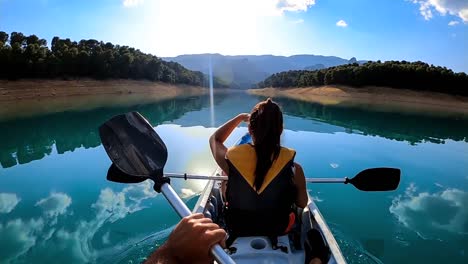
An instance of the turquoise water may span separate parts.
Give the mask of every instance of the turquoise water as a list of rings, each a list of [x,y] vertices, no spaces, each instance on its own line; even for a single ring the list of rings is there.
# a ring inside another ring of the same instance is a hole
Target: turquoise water
[[[0,125],[0,263],[139,263],[156,247],[164,241],[178,218],[161,195],[154,193],[149,182],[135,185],[124,185],[106,181],[106,173],[110,162],[100,142],[96,127],[113,115],[130,111],[138,111],[148,118],[168,146],[169,156],[165,171],[211,174],[215,168],[207,143],[212,131],[208,96],[176,99],[153,104],[122,108],[112,108],[81,112],[66,112],[26,119],[3,121]],[[358,191],[350,186],[331,184],[309,184],[308,188],[331,227],[349,263],[446,263],[468,263],[468,117],[444,117],[422,114],[386,112],[363,108],[345,108],[278,99],[285,113],[285,130],[282,139],[283,145],[297,149],[296,160],[302,164],[308,177],[337,177],[352,176],[364,168],[386,166],[402,168],[402,180],[398,191],[381,193],[367,193]],[[240,112],[248,112],[260,98],[239,93],[215,95],[215,127]],[[173,186],[189,206],[193,206],[205,182],[197,180],[172,180]],[[233,144],[246,130],[244,126],[236,129],[227,144]]]

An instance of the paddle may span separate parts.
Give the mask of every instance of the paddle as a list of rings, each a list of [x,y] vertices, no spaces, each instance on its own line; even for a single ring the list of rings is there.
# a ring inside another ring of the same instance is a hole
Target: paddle
[[[349,183],[353,185],[358,189],[364,191],[388,191],[397,189],[400,181],[400,169],[394,168],[371,168],[362,171],[355,176],[355,177],[350,179],[346,178],[345,184]]]
[[[397,189],[400,181],[400,170],[396,168],[370,168],[360,172],[354,177],[350,179],[346,177],[347,178],[306,178],[306,182],[311,183],[338,183],[351,184],[361,191],[391,191]],[[214,176],[200,175],[186,174],[168,173],[163,176],[171,178],[193,179],[214,180],[227,180],[228,176]],[[108,179],[119,182],[124,181],[129,181],[134,178],[131,176],[126,176],[120,172],[120,173],[111,174],[111,168],[108,175]]]
[[[138,183],[152,177],[147,175],[153,174],[158,176],[151,179],[164,179],[167,181],[169,177],[173,178],[227,180],[227,176],[210,176],[169,173],[163,175],[162,171],[167,159],[167,149],[163,141],[150,125],[140,114],[135,112],[124,115],[116,116],[101,126],[100,133],[103,144],[109,156],[114,163],[108,170],[107,180],[123,183]],[[389,191],[394,190],[398,187],[400,179],[400,170],[395,168],[372,168],[361,171],[354,178],[309,178],[305,180],[310,183],[337,183],[352,184],[358,189],[364,191]],[[244,136],[245,140],[251,139]]]
[[[175,192],[170,185],[170,179],[164,176],[163,171],[167,158],[167,149],[164,143],[146,119],[136,112],[132,112],[124,115],[118,115],[103,124],[99,129],[101,140],[106,151],[113,164],[109,169],[107,178],[110,180],[125,183],[135,183],[150,179],[155,183],[154,187],[155,191],[164,193],[163,194],[178,214],[182,217],[189,216],[191,212]],[[235,263],[218,244],[210,250],[214,257],[219,263]]]

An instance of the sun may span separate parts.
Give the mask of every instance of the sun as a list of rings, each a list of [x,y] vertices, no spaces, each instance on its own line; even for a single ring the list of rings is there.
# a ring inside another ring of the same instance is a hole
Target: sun
[[[148,16],[145,27],[151,37],[153,32],[158,32],[157,36],[152,37],[154,43],[157,47],[158,52],[165,54],[175,54],[180,50],[186,50],[186,53],[199,53],[202,51],[209,53],[235,54],[244,51],[250,53],[259,50],[258,35],[258,22],[263,13],[258,10],[264,10],[258,5],[257,1],[249,1],[241,0],[237,1],[215,0],[185,1],[181,0],[173,0],[169,1],[160,1],[146,12],[153,14]]]

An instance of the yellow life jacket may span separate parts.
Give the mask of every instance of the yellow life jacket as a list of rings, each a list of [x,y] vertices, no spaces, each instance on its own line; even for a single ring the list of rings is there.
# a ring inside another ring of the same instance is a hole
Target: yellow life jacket
[[[295,201],[296,195],[296,188],[293,180],[294,174],[293,170],[295,151],[287,148],[281,147],[278,157],[273,161],[272,165],[265,176],[263,183],[260,189],[256,190],[254,186],[255,176],[255,171],[257,159],[254,146],[250,144],[245,144],[229,148],[226,154],[226,159],[229,167],[227,188],[226,193],[227,204],[226,211],[227,230],[239,236],[264,235],[269,236],[281,235],[288,225],[291,208]]]

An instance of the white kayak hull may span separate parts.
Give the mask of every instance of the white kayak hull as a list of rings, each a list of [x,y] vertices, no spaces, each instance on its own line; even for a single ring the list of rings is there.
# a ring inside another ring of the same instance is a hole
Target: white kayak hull
[[[279,249],[273,250],[271,242],[269,238],[261,236],[241,237],[235,239],[230,248],[236,248],[235,252],[229,252],[232,259],[237,263],[273,263],[277,264],[284,263],[304,263],[305,259],[304,249],[296,250],[288,235],[278,236],[278,246],[287,248],[286,252]],[[328,263],[332,264],[336,263],[341,264],[347,263],[334,237],[315,203],[310,198],[308,207],[303,210],[302,215],[302,232],[301,237],[305,239],[305,232],[313,227],[319,230],[324,238],[330,249],[331,253]],[[209,180],[193,211],[199,213],[204,213],[207,217],[214,218],[218,213],[216,208],[219,200],[219,181]]]

